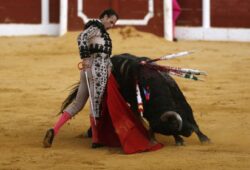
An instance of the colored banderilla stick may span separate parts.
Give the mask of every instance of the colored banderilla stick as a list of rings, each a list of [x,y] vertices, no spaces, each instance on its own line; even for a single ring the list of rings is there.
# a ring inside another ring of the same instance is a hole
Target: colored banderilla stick
[[[146,63],[150,63],[162,60],[167,60],[175,58],[183,57],[191,54],[195,52],[191,51],[182,51],[184,52],[180,52],[167,55],[154,59],[147,61],[146,62]]]

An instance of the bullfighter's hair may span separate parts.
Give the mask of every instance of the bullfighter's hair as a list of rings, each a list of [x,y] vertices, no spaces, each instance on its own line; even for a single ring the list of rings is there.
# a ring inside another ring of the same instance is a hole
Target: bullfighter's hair
[[[117,20],[119,19],[119,16],[116,11],[115,11],[111,8],[104,10],[99,17],[99,19],[105,18],[103,17],[106,15],[109,17],[114,16],[112,15],[116,16]]]

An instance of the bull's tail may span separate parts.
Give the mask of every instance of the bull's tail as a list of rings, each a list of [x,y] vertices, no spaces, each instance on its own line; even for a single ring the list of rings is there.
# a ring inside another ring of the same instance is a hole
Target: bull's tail
[[[72,102],[75,98],[77,94],[78,90],[78,89],[80,82],[78,82],[74,84],[73,83],[72,88],[68,96],[63,102],[61,106],[60,110],[57,115],[61,114],[62,112],[63,114],[63,110],[71,103],[72,103]]]

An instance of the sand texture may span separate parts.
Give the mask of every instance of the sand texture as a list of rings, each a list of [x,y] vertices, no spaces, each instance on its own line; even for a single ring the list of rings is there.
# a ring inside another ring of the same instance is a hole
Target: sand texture
[[[151,34],[139,32],[131,28],[118,28],[110,31],[113,42],[113,54],[127,53],[154,58],[170,53],[188,50],[195,50],[195,54],[182,58],[159,62],[159,64],[204,70],[209,73],[204,82],[200,82],[174,77],[193,109],[195,118],[201,129],[212,140],[212,144],[200,144],[195,134],[188,138],[184,138],[186,145],[179,147],[175,146],[173,137],[159,135],[155,137],[166,146],[158,151],[129,155],[125,155],[120,148],[111,148],[105,147],[97,149],[91,149],[91,140],[87,138],[77,137],[89,127],[89,104],[80,113],[62,128],[55,140],[51,149],[42,148],[42,140],[47,129],[52,126],[57,119],[56,114],[62,102],[69,92],[70,86],[79,80],[79,71],[76,64],[80,61],[76,42],[76,38],[79,32],[71,32],[60,38],[40,36],[36,37],[0,37],[0,44],[0,166],[0,170],[29,170],[33,169],[66,170],[95,170],[99,169],[106,170],[142,170],[216,170],[250,170],[250,77],[250,43],[226,42],[180,41],[176,43],[167,41]]]

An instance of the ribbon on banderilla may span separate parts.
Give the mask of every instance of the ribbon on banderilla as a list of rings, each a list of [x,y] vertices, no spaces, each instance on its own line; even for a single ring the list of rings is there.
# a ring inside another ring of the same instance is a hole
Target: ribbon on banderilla
[[[203,81],[203,79],[201,79],[197,76],[202,75],[206,76],[208,74],[204,71],[202,71],[195,69],[183,68],[167,66],[162,66],[154,64],[154,62],[163,60],[167,60],[177,58],[186,56],[191,54],[195,51],[182,51],[184,52],[180,52],[171,54],[165,56],[150,60],[146,61],[142,61],[140,64],[150,68],[165,72],[166,72],[172,75],[184,78],[195,80],[197,81],[198,80]]]

